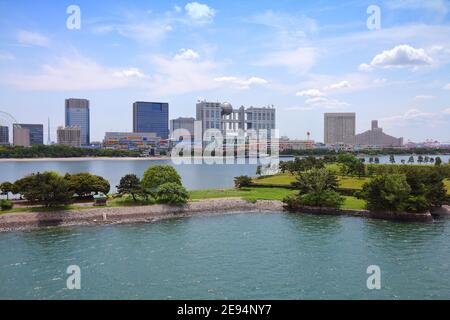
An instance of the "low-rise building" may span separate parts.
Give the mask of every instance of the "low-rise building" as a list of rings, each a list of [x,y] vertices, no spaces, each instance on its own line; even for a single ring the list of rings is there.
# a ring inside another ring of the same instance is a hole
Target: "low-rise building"
[[[378,121],[373,119],[371,129],[355,136],[355,145],[359,146],[372,147],[403,147],[403,138],[396,138],[384,133],[382,128],[378,127]]]
[[[105,148],[120,150],[133,150],[142,149],[159,148],[161,139],[160,137],[157,137],[156,133],[117,132],[106,132],[103,144]]]
[[[72,126],[68,127],[59,127],[57,130],[57,143],[61,145],[63,145],[75,147],[81,147],[81,128],[77,126]]]
[[[287,137],[281,137],[279,141],[279,151],[281,152],[290,150],[295,151],[301,150],[314,149],[315,147],[315,142],[312,140],[304,140],[294,139],[292,140]]]

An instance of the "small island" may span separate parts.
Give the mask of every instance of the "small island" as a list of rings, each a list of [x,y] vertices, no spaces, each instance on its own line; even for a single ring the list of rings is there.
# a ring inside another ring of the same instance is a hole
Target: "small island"
[[[438,162],[434,165],[380,164],[366,164],[352,153],[342,153],[335,157],[318,158],[310,156],[280,163],[280,173],[269,176],[258,176],[254,178],[243,176],[235,177],[235,189],[186,190],[177,171],[169,165],[156,165],[149,167],[141,178],[133,174],[124,175],[116,187],[118,193],[110,194],[111,184],[102,177],[86,173],[60,175],[54,172],[35,173],[13,182],[0,183],[0,191],[4,198],[0,202],[0,230],[4,231],[62,225],[135,222],[140,221],[146,222],[169,218],[212,213],[281,211],[294,213],[339,215],[412,221],[433,221],[433,216],[447,214],[450,197],[450,165]],[[257,167],[257,174],[261,174],[261,167]],[[12,195],[17,195],[13,200],[8,199]]]

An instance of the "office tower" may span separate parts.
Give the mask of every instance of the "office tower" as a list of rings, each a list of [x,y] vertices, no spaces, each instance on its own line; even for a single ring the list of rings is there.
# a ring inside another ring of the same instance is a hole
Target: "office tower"
[[[75,147],[81,147],[81,128],[77,126],[74,126],[70,127],[59,127],[57,130],[57,142],[59,145],[63,145]]]
[[[9,128],[6,126],[0,126],[0,145],[8,145],[9,143]]]
[[[373,119],[371,129],[364,132],[356,135],[355,140],[355,144],[361,146],[387,147],[399,147],[403,146],[403,138],[396,138],[392,136],[388,135],[383,132],[383,129],[378,127],[378,121]]]
[[[342,144],[354,144],[356,115],[355,113],[324,113],[324,143],[329,145]]]
[[[159,137],[164,139],[168,139],[169,135],[169,107],[168,103],[148,102],[144,102],[141,101],[133,103],[133,132],[142,132],[146,133],[153,132]]]
[[[191,118],[179,117],[180,118],[170,120],[170,135],[172,139],[174,139],[178,140],[178,137],[174,137],[173,135],[174,131],[179,129],[183,129],[189,132],[189,137],[185,138],[191,139],[194,135],[194,130],[195,118]]]
[[[235,132],[238,130],[248,130],[253,129],[257,131],[260,130],[268,130],[275,129],[276,117],[276,111],[274,107],[270,107],[254,108],[256,107],[245,108],[242,106],[238,109],[234,109],[231,104],[215,102],[199,101],[196,106],[196,118],[198,121],[202,121],[202,128],[203,132],[209,129],[219,129],[224,134],[228,132]]]
[[[81,145],[86,146],[90,145],[90,105],[89,100],[85,99],[76,99],[73,98],[65,100],[65,126],[68,127],[78,126],[81,130]]]
[[[14,145],[23,146],[42,145],[44,140],[43,133],[45,127],[41,124],[13,124],[13,141]]]

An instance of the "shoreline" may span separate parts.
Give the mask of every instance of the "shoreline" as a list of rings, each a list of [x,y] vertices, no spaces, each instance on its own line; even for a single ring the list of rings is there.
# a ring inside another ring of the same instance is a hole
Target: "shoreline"
[[[432,222],[434,213],[429,212],[417,214],[407,214],[387,212],[370,212],[366,210],[335,209],[329,208],[301,207],[294,211],[285,210],[283,202],[276,200],[260,200],[253,202],[237,198],[216,198],[190,202],[183,206],[158,205],[115,207],[102,207],[85,209],[77,211],[73,210],[65,210],[50,212],[23,212],[7,213],[0,215],[0,232],[26,231],[44,229],[52,227],[86,226],[93,225],[109,225],[133,223],[151,223],[163,220],[203,216],[215,216],[228,214],[247,213],[281,212],[293,214],[328,216],[343,216],[398,221],[421,222]],[[450,212],[450,207],[444,206],[441,212],[435,212],[439,216],[448,216]]]
[[[3,162],[49,162],[53,161],[64,162],[87,161],[123,161],[130,160],[149,161],[153,161],[170,160],[170,157],[147,157],[149,158],[141,157],[78,157],[56,158],[51,158],[46,157],[42,158],[0,158],[0,163]]]

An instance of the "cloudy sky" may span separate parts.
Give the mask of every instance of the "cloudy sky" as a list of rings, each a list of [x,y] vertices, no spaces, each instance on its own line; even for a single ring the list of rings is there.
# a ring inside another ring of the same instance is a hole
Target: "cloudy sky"
[[[310,1],[285,0],[273,1],[114,1],[0,1],[0,111],[7,112],[23,123],[45,123],[51,118],[53,141],[57,125],[64,125],[64,99],[70,97],[88,98],[91,102],[91,133],[94,140],[102,140],[105,131],[130,131],[132,127],[132,102],[139,100],[170,102],[170,118],[195,115],[196,100],[229,101],[234,107],[275,105],[277,109],[277,124],[281,134],[304,139],[308,130],[316,141],[323,140],[323,112],[357,112],[357,133],[369,129],[371,119],[377,119],[387,133],[415,141],[422,141],[429,138],[450,142],[450,0]],[[71,15],[75,3],[81,10],[80,29]],[[0,121],[8,122],[0,112]],[[376,7],[381,10],[378,20]]]

